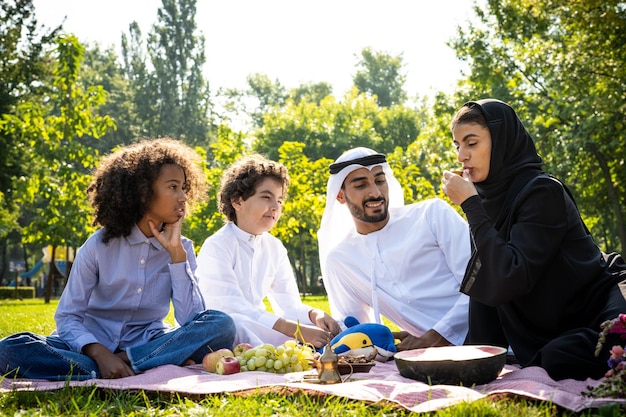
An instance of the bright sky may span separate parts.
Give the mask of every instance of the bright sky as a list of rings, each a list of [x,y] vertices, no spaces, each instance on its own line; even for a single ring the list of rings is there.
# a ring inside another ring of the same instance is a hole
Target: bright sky
[[[472,0],[254,0],[197,0],[196,24],[206,39],[205,49],[207,60],[204,72],[214,94],[219,87],[245,88],[247,76],[254,73],[263,73],[290,89],[306,82],[330,82],[336,96],[341,96],[350,88],[360,53],[364,47],[394,55],[403,54],[404,72],[408,78],[404,88],[409,95],[431,95],[436,91],[451,91],[460,74],[461,64],[446,43],[456,32],[456,27],[464,24],[472,15]],[[122,33],[127,33],[129,24],[136,20],[145,36],[157,19],[157,9],[162,5],[160,0],[34,0],[36,16],[39,22],[49,27],[56,27],[67,17],[64,26],[65,30],[74,34],[83,42],[99,42],[103,47],[115,45],[118,49]]]

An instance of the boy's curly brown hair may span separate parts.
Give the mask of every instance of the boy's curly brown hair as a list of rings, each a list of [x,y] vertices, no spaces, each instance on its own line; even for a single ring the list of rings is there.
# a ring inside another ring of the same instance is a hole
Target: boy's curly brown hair
[[[93,225],[100,225],[105,229],[103,239],[106,244],[111,238],[127,236],[131,233],[133,227],[145,214],[149,209],[154,197],[153,185],[163,165],[173,164],[183,168],[185,179],[184,189],[189,207],[206,196],[206,178],[200,166],[201,160],[198,154],[190,147],[177,140],[168,137],[146,140],[124,147],[103,158],[94,172],[92,181],[86,190],[90,203],[95,210]]]
[[[224,172],[221,178],[221,184],[218,196],[218,203],[220,212],[225,215],[228,221],[234,222],[236,219],[236,212],[232,205],[232,200],[237,200],[240,196],[244,201],[253,195],[258,184],[266,178],[271,177],[277,181],[282,185],[285,199],[290,180],[287,172],[287,168],[282,164],[270,160],[259,154],[252,154],[230,165]]]

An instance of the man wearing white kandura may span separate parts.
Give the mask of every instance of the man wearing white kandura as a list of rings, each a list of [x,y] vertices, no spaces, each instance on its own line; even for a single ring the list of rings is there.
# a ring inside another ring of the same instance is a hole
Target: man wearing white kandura
[[[402,190],[384,155],[367,148],[355,148],[344,153],[330,167],[326,205],[318,235],[323,281],[329,296],[331,314],[339,321],[349,315],[355,316],[360,322],[381,322],[381,314],[403,330],[393,334],[400,342],[397,346],[398,351],[434,346],[463,344],[468,328],[468,297],[460,293],[459,289],[470,254],[470,244],[467,223],[445,201],[435,198],[404,206]]]

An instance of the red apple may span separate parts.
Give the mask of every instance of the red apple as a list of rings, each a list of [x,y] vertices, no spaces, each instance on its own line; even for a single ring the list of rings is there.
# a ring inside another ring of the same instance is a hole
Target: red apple
[[[246,343],[239,343],[239,344],[235,346],[233,350],[234,356],[243,356],[243,353],[248,350],[253,348],[252,344]]]
[[[235,357],[231,356],[224,356],[217,362],[216,369],[217,374],[223,375],[227,375],[241,372],[240,371],[240,363]]]
[[[233,352],[230,349],[224,348],[211,352],[205,355],[202,362],[204,369],[209,372],[214,373],[216,372],[216,366],[220,359],[226,356],[233,356]]]

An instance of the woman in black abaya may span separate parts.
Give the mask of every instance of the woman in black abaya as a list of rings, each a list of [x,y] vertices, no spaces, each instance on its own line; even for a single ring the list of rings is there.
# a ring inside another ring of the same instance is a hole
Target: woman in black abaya
[[[542,366],[554,380],[569,379],[601,378],[608,369],[609,348],[620,339],[608,339],[599,355],[594,354],[601,323],[626,312],[626,267],[620,255],[602,253],[585,227],[570,193],[561,182],[542,171],[542,163],[530,136],[512,108],[501,101],[490,99],[466,103],[454,116],[451,126],[459,161],[463,167],[462,176],[446,171],[443,176],[444,190],[453,203],[460,205],[467,217],[473,242],[473,255],[460,290],[470,296],[470,327],[466,344],[488,344],[510,347],[522,366]]]

